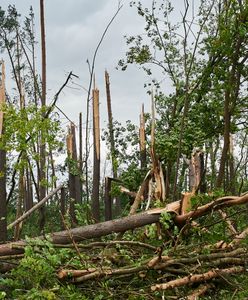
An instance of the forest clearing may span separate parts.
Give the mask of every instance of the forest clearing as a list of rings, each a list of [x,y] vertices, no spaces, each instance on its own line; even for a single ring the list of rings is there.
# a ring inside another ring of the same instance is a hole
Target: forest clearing
[[[72,71],[68,72],[53,97],[48,97],[47,62],[47,41],[45,0],[40,0],[38,17],[31,6],[27,16],[21,16],[14,5],[0,8],[0,47],[3,58],[0,63],[0,299],[188,299],[248,299],[247,249],[248,245],[248,66],[248,2],[239,0],[182,1],[180,12],[173,8],[173,1],[150,1],[148,7],[141,1],[119,2],[92,51],[92,60],[87,59],[88,85],[82,107],[76,109],[73,118],[59,105],[67,88],[79,86],[80,77]],[[143,31],[136,35],[128,31],[125,36],[126,48],[125,57],[120,57],[117,68],[124,74],[131,65],[139,68],[146,77],[144,88],[149,98],[149,109],[141,102],[138,126],[129,120],[123,125],[113,111],[115,96],[111,82],[111,74],[105,69],[105,74],[96,74],[97,58],[111,27],[115,23],[126,4],[142,19]],[[103,105],[107,113],[107,125],[102,127]],[[105,91],[99,90],[97,83],[101,75]],[[62,122],[62,116],[66,121],[66,127]]]

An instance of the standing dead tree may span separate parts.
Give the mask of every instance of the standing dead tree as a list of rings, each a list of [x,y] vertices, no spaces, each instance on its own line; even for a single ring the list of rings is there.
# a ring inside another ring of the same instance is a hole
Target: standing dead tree
[[[109,75],[107,71],[105,71],[105,76],[106,92],[107,100],[108,120],[109,133],[110,145],[110,149],[112,165],[113,178],[117,180],[118,174],[117,165],[117,161],[115,145],[114,132],[113,122],[112,109],[111,97],[110,88],[110,84]],[[120,198],[116,196],[115,201],[115,211],[116,215],[119,215],[121,211],[121,205]],[[105,193],[105,194],[108,199],[104,202],[112,201],[111,196]],[[111,182],[109,191],[110,193],[111,187]],[[108,183],[108,179],[106,179],[106,183]]]
[[[79,168],[77,158],[76,139],[75,128],[74,124],[71,124],[68,130],[68,133],[66,141],[67,141],[67,152],[68,158],[67,163],[68,161],[69,177],[69,185],[70,207],[70,215],[72,224],[76,224],[77,222],[75,214],[75,203],[80,203],[81,201],[80,184],[79,172]]]
[[[94,220],[94,221],[99,222],[100,220],[100,202],[99,195],[100,173],[100,128],[99,107],[99,90],[95,88],[93,90],[93,130],[94,148],[94,152],[93,173],[93,178],[92,199],[92,216]]]
[[[94,52],[91,67],[88,59],[87,61],[89,65],[90,73],[90,77],[88,90],[86,106],[86,124],[85,145],[85,170],[86,190],[86,198],[88,202],[89,197],[89,193],[88,172],[88,167],[89,147],[89,118],[90,98],[91,90],[93,81],[93,77],[95,68],[95,63],[98,51],[106,35],[108,30],[120,11],[123,5],[119,4],[117,9],[115,13],[109,22],[104,30],[99,42],[98,43]]]

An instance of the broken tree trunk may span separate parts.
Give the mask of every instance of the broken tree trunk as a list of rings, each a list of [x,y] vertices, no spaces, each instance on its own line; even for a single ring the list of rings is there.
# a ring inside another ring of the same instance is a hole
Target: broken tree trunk
[[[94,147],[94,157],[93,174],[93,178],[92,199],[92,216],[95,222],[99,222],[100,220],[100,202],[99,195],[100,173],[100,131],[99,110],[99,90],[95,88],[93,90],[93,125]]]
[[[113,119],[112,110],[112,106],[110,88],[110,84],[109,75],[107,71],[105,71],[105,75],[106,93],[107,99],[108,119],[109,134],[110,140],[110,147],[112,166],[113,178],[117,180],[118,174],[117,165],[117,161],[115,145],[114,132]],[[121,211],[121,204],[120,197],[116,197],[115,200],[115,213],[118,217]],[[111,201],[113,201],[112,196],[107,196],[111,198]]]
[[[75,203],[80,203],[81,201],[80,184],[78,164],[77,160],[76,143],[75,128],[74,124],[71,124],[68,133],[66,141],[67,141],[67,153],[68,157],[69,175],[69,184],[70,206],[70,215],[72,224],[76,224],[77,222],[75,212]]]
[[[150,224],[158,222],[160,217],[161,209],[155,209],[146,212],[122,218],[94,224],[80,227],[58,232],[52,233],[50,235],[52,243],[57,244],[67,244],[72,242],[72,238],[74,242],[84,241],[85,239],[97,238],[113,233],[126,232],[124,231],[130,230]],[[0,256],[16,254],[23,253],[23,249],[19,249],[26,245],[25,241],[19,241],[17,242],[0,245]],[[180,206],[180,201],[176,201],[167,205],[163,210],[169,212],[178,213]]]
[[[72,242],[77,242],[87,240],[85,239],[98,238],[113,233],[126,232],[124,231],[130,230],[150,224],[158,222],[162,212],[174,213],[174,223],[179,226],[185,225],[188,220],[195,219],[215,210],[236,205],[247,204],[248,202],[248,194],[243,195],[245,196],[239,197],[231,196],[220,198],[183,215],[178,215],[180,210],[180,200],[178,201],[167,204],[165,208],[160,208],[152,209],[143,213],[141,213],[118,219],[72,229],[59,232],[51,233],[50,236],[52,243],[59,244],[68,244]],[[25,241],[19,241],[17,242],[0,245],[0,256],[23,253],[23,249],[19,249],[26,245]],[[241,241],[248,235],[248,227],[243,233],[236,237],[236,240]],[[233,246],[231,242],[230,247]]]

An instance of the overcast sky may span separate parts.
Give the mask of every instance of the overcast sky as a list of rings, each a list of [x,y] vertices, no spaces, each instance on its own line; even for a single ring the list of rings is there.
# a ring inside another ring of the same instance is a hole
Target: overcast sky
[[[47,74],[48,102],[53,96],[64,81],[70,71],[79,76],[76,83],[88,88],[89,74],[87,60],[92,61],[93,53],[106,26],[116,11],[118,6],[118,0],[100,0],[96,1],[88,0],[51,0],[45,2],[46,33],[47,53]],[[145,102],[146,111],[150,109],[149,97],[143,87],[146,79],[143,72],[133,65],[124,72],[115,69],[119,59],[124,57],[127,48],[123,36],[138,33],[142,33],[144,25],[141,18],[136,14],[136,8],[129,8],[129,1],[123,1],[123,7],[114,22],[111,26],[99,50],[96,61],[95,73],[97,86],[100,89],[101,115],[102,126],[107,119],[106,110],[106,101],[104,81],[104,72],[106,68],[110,75],[112,99],[113,117],[121,122],[130,118],[133,122],[138,123],[140,110],[142,102]],[[79,110],[85,118],[85,112],[86,92],[82,89],[75,86],[72,88],[66,88],[61,96],[57,105],[77,124]],[[2,0],[0,6],[5,10],[9,4],[14,4],[19,12],[23,15],[28,15],[31,4],[35,13],[37,38],[39,38],[39,0]],[[40,64],[40,48],[37,46],[37,60]],[[145,0],[144,3],[151,3],[151,0]]]
[[[91,62],[93,54],[105,28],[117,10],[119,0],[45,0],[45,15],[47,58],[47,103],[50,103],[54,95],[64,82],[70,70],[80,78],[74,81],[87,89],[89,82],[89,73],[87,59]],[[107,112],[104,76],[105,68],[110,74],[113,118],[123,123],[129,119],[134,123],[139,124],[139,115],[142,103],[145,103],[145,112],[150,111],[150,98],[144,88],[144,83],[149,80],[137,66],[131,66],[124,72],[116,69],[119,59],[124,58],[127,47],[125,42],[124,35],[142,34],[144,30],[143,18],[138,15],[136,9],[129,6],[129,0],[122,0],[123,7],[109,29],[98,53],[95,66],[96,84],[100,91],[100,108],[101,126],[106,128]],[[68,116],[74,123],[78,124],[79,111],[83,113],[83,124],[85,120],[87,91],[77,86],[73,86],[65,88],[58,101],[57,104]],[[5,11],[9,4],[16,6],[18,12],[23,16],[28,15],[30,6],[34,8],[37,38],[39,42],[40,31],[39,14],[39,0],[1,0],[0,5]],[[180,11],[184,11],[184,0],[172,0],[176,13],[180,15]],[[170,91],[169,83],[164,79],[163,84],[164,91]],[[39,67],[41,54],[39,44],[36,55]],[[144,5],[151,6],[151,0],[141,0]],[[61,117],[63,125],[69,124],[67,120]],[[8,72],[8,66],[10,62],[6,61],[6,68]]]

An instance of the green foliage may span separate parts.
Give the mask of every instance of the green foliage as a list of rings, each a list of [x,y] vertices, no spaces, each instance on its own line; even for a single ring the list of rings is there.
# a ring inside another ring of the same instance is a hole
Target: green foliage
[[[172,215],[170,213],[166,212],[162,212],[160,216],[159,221],[163,227],[165,229],[169,229],[173,223],[172,220]]]
[[[49,300],[58,299],[76,299],[75,297],[81,297],[79,299],[84,299],[80,292],[76,291],[75,287],[68,285],[66,286],[60,285],[56,275],[56,271],[66,260],[70,258],[72,253],[71,250],[63,249],[59,250],[54,248],[48,240],[37,240],[27,240],[29,245],[25,249],[25,256],[21,261],[18,267],[11,272],[11,276],[6,279],[1,279],[0,283],[4,288],[7,299],[45,299]]]

